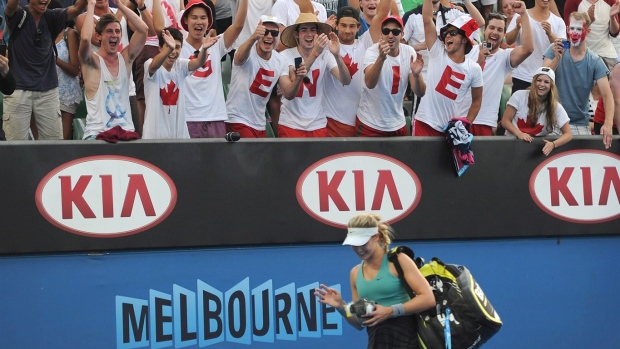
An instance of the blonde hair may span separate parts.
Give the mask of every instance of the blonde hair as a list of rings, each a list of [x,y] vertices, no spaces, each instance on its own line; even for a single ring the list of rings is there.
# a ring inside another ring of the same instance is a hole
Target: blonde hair
[[[545,113],[546,125],[546,130],[549,132],[553,132],[554,126],[557,122],[555,113],[558,102],[558,92],[554,80],[550,78],[550,90],[544,100],[540,100],[536,91],[535,83],[537,78],[542,75],[548,75],[544,74],[536,74],[532,80],[532,85],[529,89],[528,104],[528,113],[527,120],[532,125],[536,125],[538,122],[538,115],[541,113]]]
[[[569,16],[569,22],[571,17],[577,20],[581,20],[585,22],[586,24],[586,28],[589,28],[591,24],[590,16],[586,13],[580,12],[574,11],[576,12],[572,12]]]
[[[379,215],[372,213],[363,213],[355,216],[350,219],[348,223],[348,227],[353,228],[363,228],[378,227],[379,234],[379,241],[385,252],[387,252],[389,246],[392,241],[394,234],[393,229],[387,224],[381,221],[381,217]]]

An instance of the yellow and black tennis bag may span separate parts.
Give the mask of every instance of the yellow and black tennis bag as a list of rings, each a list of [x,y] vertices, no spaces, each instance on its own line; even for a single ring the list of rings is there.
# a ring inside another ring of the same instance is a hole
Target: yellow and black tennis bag
[[[439,258],[433,258],[430,263],[425,264],[421,258],[415,258],[413,251],[404,245],[390,249],[388,258],[394,265],[404,286],[411,297],[416,295],[404,279],[402,270],[397,259],[397,253],[405,253],[415,262],[423,276],[427,279],[435,295],[436,307],[414,315],[416,319],[417,330],[421,348],[430,349],[446,348],[457,349],[474,349],[479,348],[493,336],[502,327],[502,321],[479,285],[465,266],[443,263]]]

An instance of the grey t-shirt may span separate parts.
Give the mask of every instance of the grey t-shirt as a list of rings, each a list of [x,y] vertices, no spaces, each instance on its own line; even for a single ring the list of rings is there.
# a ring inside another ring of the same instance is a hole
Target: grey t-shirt
[[[26,8],[19,8],[8,20],[8,28],[15,31],[26,10],[26,16],[20,32],[8,49],[10,69],[16,81],[16,89],[32,91],[45,91],[58,87],[58,81],[56,66],[56,58],[52,46],[56,37],[66,26],[67,9],[57,9],[51,10],[48,16],[53,22],[52,27],[56,33],[53,40],[45,16],[41,16],[38,25],[35,24],[34,18]]]

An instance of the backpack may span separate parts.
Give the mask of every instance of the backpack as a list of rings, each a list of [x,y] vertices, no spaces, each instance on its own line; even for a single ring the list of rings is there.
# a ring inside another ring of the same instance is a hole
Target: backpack
[[[404,253],[413,260],[432,288],[436,301],[436,307],[419,313],[415,315],[419,340],[421,348],[430,349],[442,348],[461,349],[474,349],[479,348],[493,336],[502,327],[502,321],[486,296],[467,268],[461,265],[446,264],[437,258],[433,258],[430,263],[424,264],[423,258],[415,258],[413,251],[405,246],[391,248],[388,254],[388,258],[394,265],[398,273],[399,278],[412,299],[416,295],[404,279],[404,274],[397,258],[398,253]]]
[[[23,14],[21,19],[14,30],[11,30],[7,46],[10,51],[10,46],[13,42],[18,36],[20,32],[28,14],[28,9],[26,8],[22,8]],[[48,31],[51,37],[52,47],[55,55],[57,58],[58,54],[57,49],[55,44],[56,37],[59,33],[54,31],[51,25],[51,19],[50,15],[51,11],[50,9],[46,9],[43,16],[45,19],[48,26]]]

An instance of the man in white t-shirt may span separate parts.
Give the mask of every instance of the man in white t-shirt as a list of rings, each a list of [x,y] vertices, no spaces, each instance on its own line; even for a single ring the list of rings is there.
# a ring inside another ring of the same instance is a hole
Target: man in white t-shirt
[[[522,31],[522,44],[514,48],[504,49],[500,48],[505,35],[506,19],[504,15],[493,13],[489,14],[485,28],[484,35],[486,41],[479,46],[474,46],[468,57],[478,62],[483,71],[484,88],[482,98],[482,106],[469,130],[474,136],[492,136],[497,125],[499,108],[505,77],[516,67],[524,61],[534,50],[531,30],[525,4],[521,1],[515,1],[511,5],[516,13],[521,15]],[[461,107],[461,114],[465,115],[471,104],[471,96],[468,92]],[[491,44],[491,49],[486,48],[484,44]]]
[[[296,66],[296,60],[304,63],[308,73],[296,94],[292,100],[282,99],[282,107],[277,128],[279,137],[327,137],[327,132],[326,126],[327,122],[323,109],[323,99],[325,79],[326,74],[332,74],[344,85],[349,85],[351,78],[348,68],[340,54],[340,44],[336,35],[331,32],[331,27],[319,21],[315,15],[307,13],[301,13],[295,24],[287,27],[282,33],[281,41],[286,46],[290,48],[281,52],[291,69]],[[324,51],[325,46],[330,48]]]
[[[289,73],[289,65],[279,53],[275,51],[280,33],[280,23],[277,17],[262,15],[253,35],[238,48],[234,56],[230,89],[226,103],[228,114],[227,131],[239,132],[242,138],[266,138],[266,122],[265,113],[266,105],[272,90],[278,82],[285,98],[294,98],[306,73],[305,67],[300,69],[295,79],[291,80]]]
[[[551,12],[549,1],[543,0],[536,0],[535,6],[527,11],[530,19],[530,24],[534,46],[534,52],[512,72],[512,83],[513,81],[512,93],[522,89],[526,89],[530,86],[535,71],[542,66],[542,57],[548,46],[558,38],[566,38],[565,24],[563,20]],[[512,31],[517,25],[519,15],[515,14],[507,29],[506,42],[510,45],[516,42],[519,46],[522,42],[521,38],[523,29],[516,31]]]
[[[586,39],[586,43],[589,49],[602,58],[610,72],[616,64],[618,55],[611,39],[617,37],[620,30],[620,25],[618,22],[617,16],[620,11],[620,2],[612,0],[598,0],[596,1],[582,0],[578,7],[577,12],[588,13],[592,22],[590,26],[590,32]]]
[[[397,16],[387,16],[381,23],[381,40],[367,50],[364,59],[364,81],[361,100],[357,113],[356,127],[358,136],[371,137],[407,136],[408,132],[403,107],[403,98],[409,82],[413,93],[419,97],[425,94],[426,86],[421,75],[423,63],[417,56],[415,50],[407,44],[401,44],[403,25],[401,18]]]
[[[383,0],[380,4],[379,14],[372,20],[377,24],[357,39],[355,38],[360,26],[360,15],[358,10],[353,7],[347,6],[340,8],[337,13],[337,32],[340,43],[340,54],[348,68],[352,82],[348,85],[344,85],[331,74],[327,75],[324,96],[324,112],[327,119],[327,131],[329,137],[352,137],[356,135],[355,125],[358,105],[359,107],[364,77],[363,68],[364,55],[369,47],[380,38],[380,21],[389,11],[391,0]]]
[[[235,50],[250,38],[254,33],[255,26],[259,21],[261,16],[266,15],[270,15],[272,12],[273,0],[253,0],[248,2],[248,9],[246,19],[242,30],[237,40],[233,46]],[[237,10],[238,10],[240,0],[229,0],[233,13],[233,22],[235,19]]]
[[[230,25],[215,44],[209,48],[206,63],[186,79],[185,110],[189,133],[191,138],[222,138],[226,133],[225,122],[227,118],[226,105],[222,85],[221,58],[228,53],[243,28],[248,6],[248,0],[241,0],[234,22]],[[181,20],[181,24],[188,34],[181,51],[181,58],[192,59],[196,58],[201,47],[203,38],[213,24],[213,15],[209,6],[201,0],[190,0],[186,7]]]
[[[190,138],[185,118],[184,103],[185,80],[189,74],[204,64],[206,60],[206,50],[216,42],[219,38],[207,36],[203,40],[203,45],[197,58],[193,60],[179,59],[179,56],[183,42],[183,35],[178,29],[170,27],[163,31],[159,37],[160,47],[160,53],[153,58],[146,61],[144,65],[144,77],[146,110],[143,134],[143,139],[177,139]]]
[[[471,89],[472,102],[466,116],[470,122],[474,121],[480,109],[482,98],[483,82],[481,66],[464,56],[471,51],[473,44],[469,38],[472,32],[478,30],[478,25],[470,16],[464,15],[457,18],[440,29],[440,41],[437,37],[436,29],[433,19],[431,0],[425,0],[423,6],[423,16],[425,31],[425,39],[429,52],[429,64],[426,84],[430,87],[422,100],[419,108],[415,117],[414,136],[444,136],[444,129],[452,118],[465,116],[461,114],[460,107],[467,91]]]

